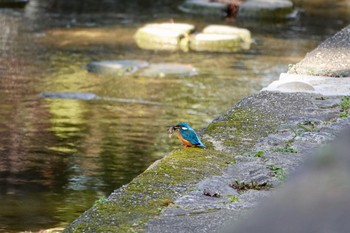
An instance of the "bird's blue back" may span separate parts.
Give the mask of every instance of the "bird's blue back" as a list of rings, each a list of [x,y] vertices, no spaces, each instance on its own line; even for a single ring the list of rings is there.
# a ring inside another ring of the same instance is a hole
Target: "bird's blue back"
[[[200,140],[198,136],[194,130],[186,123],[182,123],[184,122],[177,124],[180,126],[188,128],[185,130],[181,128],[179,128],[179,130],[183,138],[188,141],[194,145],[195,145],[199,147],[205,148],[205,146]]]

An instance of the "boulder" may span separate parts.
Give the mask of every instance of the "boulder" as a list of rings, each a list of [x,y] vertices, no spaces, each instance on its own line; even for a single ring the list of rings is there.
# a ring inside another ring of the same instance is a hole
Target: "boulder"
[[[247,0],[247,1],[240,5],[240,7],[238,13],[238,18],[254,18],[271,19],[275,19],[288,18],[293,12],[293,4],[291,1],[287,0]]]
[[[208,34],[213,34],[232,35],[236,35],[240,37],[241,41],[242,48],[247,49],[249,49],[252,40],[251,39],[251,34],[249,30],[244,28],[240,28],[231,26],[221,25],[209,25],[203,29],[203,33]]]
[[[237,35],[213,34],[200,33],[190,38],[190,49],[196,51],[200,51],[221,52],[234,52],[239,50],[242,49],[241,42],[241,37]]]
[[[175,23],[161,23],[159,24],[149,24],[137,30],[137,31],[134,37],[138,46],[143,49],[156,50],[176,50],[180,48],[180,40],[187,37],[190,33],[194,31],[194,26],[189,24]]]
[[[198,74],[197,70],[193,66],[188,64],[168,63],[159,63],[157,64],[152,64],[147,68],[143,70],[140,74],[140,76],[147,77],[155,77],[153,78],[160,77],[189,77],[194,76]]]
[[[251,40],[251,36],[249,30],[241,28],[223,25],[210,25],[205,28],[202,33],[194,34],[195,27],[191,24],[177,23],[161,23],[159,24],[148,24],[137,31],[135,35],[136,42],[139,47],[143,49],[158,50],[182,50],[186,52],[190,50],[197,51],[226,52],[233,52],[250,48]]]
[[[148,62],[140,60],[106,60],[104,61],[96,61],[89,63],[86,67],[89,72],[91,72],[101,74],[108,74],[120,76],[134,74],[138,69],[147,67],[149,65]]]
[[[188,13],[206,15],[210,15],[227,16],[228,4],[216,2],[212,2],[208,0],[187,0],[179,6],[179,10],[184,11],[182,12]]]

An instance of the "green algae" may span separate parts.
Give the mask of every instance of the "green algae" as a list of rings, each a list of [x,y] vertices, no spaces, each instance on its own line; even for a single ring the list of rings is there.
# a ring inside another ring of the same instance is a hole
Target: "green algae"
[[[227,197],[230,201],[232,203],[236,203],[240,201],[238,196],[236,195],[229,194],[228,196],[227,194]]]
[[[230,147],[234,147],[238,151],[247,149],[251,147],[262,137],[266,136],[274,131],[279,123],[280,123],[280,119],[276,116],[270,115],[264,112],[259,110],[246,107],[239,107],[234,109],[231,113],[229,113],[225,116],[226,120],[214,122],[208,126],[206,133],[213,137],[218,136],[219,134],[221,141],[223,138],[223,145]]]
[[[286,179],[287,175],[286,171],[281,167],[274,165],[270,165],[267,167],[271,170],[271,174],[272,176],[277,178],[282,181]]]
[[[350,102],[350,97],[348,96],[346,96],[341,99],[340,108],[341,106],[340,115],[338,115],[342,118],[345,118],[349,116]]]
[[[235,160],[233,156],[226,153],[216,151],[208,149],[192,148],[177,149],[159,161],[157,165],[150,168],[129,183],[110,195],[106,202],[100,202],[81,216],[78,220],[65,230],[65,232],[136,232],[143,230],[145,222],[159,215],[161,211],[174,201],[180,194],[190,190],[195,183],[208,176],[221,174],[223,169]]]
[[[262,150],[256,152],[250,153],[246,153],[242,154],[242,156],[249,157],[261,158],[264,157],[264,151],[260,151]]]

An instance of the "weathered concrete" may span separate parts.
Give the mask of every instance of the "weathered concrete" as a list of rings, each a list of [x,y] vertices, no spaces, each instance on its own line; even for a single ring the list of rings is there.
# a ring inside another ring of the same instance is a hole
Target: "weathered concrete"
[[[264,92],[244,99],[225,115],[220,117],[207,128],[222,128],[216,133],[207,131],[206,138],[211,141],[216,149],[233,153],[239,152],[244,155],[244,151],[239,149],[238,143],[227,143],[234,141],[237,134],[251,140],[255,136],[247,132],[242,134],[230,124],[231,114],[243,107],[254,115],[264,115],[267,122],[271,121],[271,129],[266,128],[270,134],[256,142],[245,141],[247,147],[252,146],[249,154],[245,156],[237,156],[235,165],[228,167],[221,176],[213,176],[197,184],[197,190],[190,193],[175,201],[175,208],[167,208],[158,219],[148,222],[147,227],[147,232],[221,232],[227,223],[235,223],[257,203],[267,199],[273,189],[290,173],[303,164],[316,148],[333,140],[338,133],[343,129],[350,126],[349,118],[339,118],[344,110],[348,116],[345,102],[349,100],[336,95],[349,95],[349,79],[333,80],[326,77],[318,79],[304,76],[303,85],[298,85],[299,76],[291,79],[291,75],[285,75],[283,81],[274,86],[278,91],[293,92],[309,92],[309,94],[296,93],[292,94],[271,92]],[[321,232],[320,229],[327,229],[331,232],[346,232],[343,226],[339,227],[333,217],[326,219],[331,214],[323,215],[324,224],[316,224],[318,217],[334,204],[331,213],[343,219],[341,215],[347,212],[338,204],[342,201],[348,202],[350,198],[345,198],[347,189],[341,186],[341,198],[337,199],[335,195],[324,195],[317,191],[326,191],[321,185],[326,184],[332,173],[325,175],[320,182],[315,182],[318,173],[310,178],[310,183],[302,183],[297,187],[298,193],[290,188],[280,195],[282,201],[273,203],[273,207],[263,209],[256,215],[254,225],[248,219],[241,225],[231,224],[225,231],[254,232],[278,232],[285,228],[287,232]],[[349,70],[348,61],[343,61],[350,51],[349,32],[348,27],[326,41],[299,63],[292,68],[293,71],[307,69],[311,66],[321,71],[324,61],[332,61],[327,63],[328,75],[338,74],[346,75]],[[271,184],[271,190],[257,190],[251,189],[242,193],[228,189],[234,181],[259,184]],[[290,218],[284,217],[280,223],[276,223],[275,214],[276,209],[283,216],[295,217],[293,227],[288,228]],[[308,199],[302,199],[303,195],[311,198],[313,194],[320,199],[303,206]],[[306,208],[314,208],[319,206],[320,213],[314,217],[307,217],[314,213]],[[246,125],[265,124],[253,119],[247,119]],[[293,208],[294,203],[290,203],[297,197],[302,198],[298,203],[298,208]],[[305,218],[299,216],[298,210],[307,212]],[[253,132],[260,136],[259,127],[253,128]],[[315,192],[311,195],[307,185],[314,188]],[[333,97],[320,96],[315,93],[322,93]],[[331,49],[337,48],[334,57]],[[280,205],[285,205],[287,209],[281,209]],[[288,87],[280,85],[293,83]],[[320,53],[324,54],[319,61]],[[345,182],[340,178],[338,182]],[[336,213],[339,206],[340,213]],[[265,216],[266,211],[271,214]],[[325,75],[321,72],[316,75]],[[333,189],[334,185],[327,187]],[[295,226],[299,226],[297,231]]]
[[[317,76],[294,74],[286,74],[284,73],[280,75],[279,80],[275,81],[262,90],[272,91],[289,92],[303,92],[319,94],[326,95],[324,96],[350,95],[350,77],[344,77],[338,78],[322,76]]]
[[[345,28],[319,45],[316,49],[306,55],[304,59],[295,65],[291,66],[287,74],[281,74],[280,79],[272,83],[263,90],[286,92],[303,92],[323,94],[328,96],[345,95],[350,95],[350,25]]]
[[[349,232],[350,224],[348,217],[350,216],[350,187],[349,183],[350,177],[350,131],[349,129],[337,138],[336,142],[319,152],[303,166],[288,184],[269,200],[258,208],[242,222],[230,225],[225,232],[245,233],[248,232],[273,233],[281,232],[290,233],[298,232],[298,233],[321,232],[344,233]]]
[[[218,232],[225,223],[240,217],[264,198],[270,196],[272,191],[284,180],[285,176],[291,172],[305,160],[314,148],[332,140],[341,129],[350,124],[349,118],[339,118],[342,110],[341,97],[333,97],[325,98],[318,95],[298,93],[291,94],[266,92],[261,93],[245,98],[226,114],[213,122],[203,135],[207,145],[212,144],[211,149],[206,150],[196,149],[184,149],[167,156],[155,166],[139,176],[129,184],[113,193],[105,203],[95,206],[84,214],[67,228],[65,232],[127,232],[131,230],[142,231],[146,225],[146,232]],[[241,185],[242,191],[232,188],[235,182]]]
[[[238,226],[236,220],[251,212],[257,204],[266,201],[284,181],[288,175],[292,173],[307,160],[315,149],[334,140],[343,129],[350,126],[350,98],[339,96],[327,96],[310,93],[287,93],[263,91],[242,100],[224,115],[217,118],[202,133],[203,142],[208,146],[207,150],[190,148],[174,151],[128,184],[117,190],[105,201],[93,207],[66,228],[64,232],[148,232],[153,233],[162,232],[219,232],[224,230],[228,223],[234,222],[232,226],[240,232],[257,232],[260,227],[266,232],[276,232],[287,228],[289,218],[264,217],[269,226],[257,217],[251,228],[249,222]],[[299,208],[305,206],[301,213],[311,216],[314,212],[304,208],[309,206],[323,211],[333,206],[339,207],[339,213],[348,213],[344,206],[349,206],[349,198],[343,194],[348,192],[347,172],[337,173],[336,165],[343,162],[330,163],[330,169],[327,169],[328,161],[326,156],[323,165],[325,169],[330,172],[324,175],[318,171],[306,178],[315,182],[311,187],[322,198],[331,198],[319,206],[313,200],[313,195],[305,195],[307,183],[298,184],[298,189],[288,188],[286,192],[293,196],[289,199],[278,199],[268,211],[272,213],[282,204],[286,204],[287,213],[299,215],[298,208],[293,208],[295,202]],[[302,231],[299,223],[305,223],[303,216],[294,219],[293,226],[294,232],[341,232],[345,232],[333,216],[337,216],[337,209],[332,209],[331,213],[320,219],[326,219],[339,228],[317,228],[318,218],[308,218],[315,227],[309,226]],[[329,191],[320,184],[329,183],[334,177],[336,182],[331,184]],[[280,210],[278,217],[283,217],[284,212]],[[331,68],[337,69],[337,62]],[[347,222],[344,216],[340,219]],[[277,224],[279,218],[282,225]],[[330,191],[337,191],[340,186],[339,193]],[[304,200],[297,197],[307,197]],[[275,224],[280,228],[270,226]],[[263,210],[258,213],[265,214]]]
[[[161,232],[219,232],[226,223],[239,218],[258,203],[270,196],[272,191],[283,181],[288,174],[292,172],[306,160],[313,150],[321,145],[333,140],[336,134],[344,127],[350,125],[349,118],[339,119],[341,109],[339,104],[342,98],[336,97],[325,99],[319,96],[310,94],[290,94],[263,92],[245,99],[237,105],[261,110],[265,108],[269,114],[277,116],[274,120],[279,119],[274,132],[262,138],[244,153],[236,157],[236,163],[225,170],[222,175],[210,177],[196,184],[195,190],[182,196],[175,201],[173,205],[164,210],[158,219],[148,222],[146,232],[156,233]],[[212,133],[208,132],[205,137],[210,139],[213,143],[219,145],[221,150],[234,152],[236,149],[230,146],[223,146],[225,140],[231,138],[231,134],[221,137],[217,137]],[[256,187],[248,187],[246,191],[240,192],[230,187],[235,181],[246,184],[254,183]],[[229,121],[229,116],[237,110],[237,108],[228,112],[228,118],[213,124]],[[224,131],[230,131],[237,129],[226,124]],[[247,120],[247,124],[254,123]],[[266,183],[269,188],[264,189]]]
[[[298,74],[318,76],[341,77],[350,77],[350,25],[348,26],[320,44],[316,49],[306,55],[304,59],[292,67],[290,69],[288,73],[293,74]]]

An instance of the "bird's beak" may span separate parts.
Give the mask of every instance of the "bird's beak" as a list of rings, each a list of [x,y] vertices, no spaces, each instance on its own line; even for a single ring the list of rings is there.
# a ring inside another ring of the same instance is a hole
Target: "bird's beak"
[[[182,128],[180,126],[176,125],[172,126],[167,126],[167,128],[171,128],[175,129]]]
[[[180,127],[176,126],[169,126],[168,131],[169,138],[171,138],[171,137],[175,130],[176,130]]]

